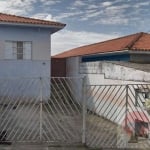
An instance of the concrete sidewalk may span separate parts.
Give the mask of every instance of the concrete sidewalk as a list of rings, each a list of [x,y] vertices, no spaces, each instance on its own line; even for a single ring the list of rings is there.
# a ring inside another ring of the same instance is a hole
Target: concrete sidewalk
[[[89,150],[87,148],[81,147],[77,147],[73,146],[73,147],[68,146],[64,147],[50,147],[42,145],[0,145],[0,150]]]

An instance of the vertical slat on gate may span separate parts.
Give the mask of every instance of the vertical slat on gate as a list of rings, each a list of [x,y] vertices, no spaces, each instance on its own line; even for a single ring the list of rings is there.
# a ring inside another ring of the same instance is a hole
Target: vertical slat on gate
[[[42,127],[43,129],[42,125],[42,121],[43,121],[42,117],[42,113],[43,109],[42,107],[43,103],[42,105],[43,101],[43,92],[42,94],[43,90],[42,92],[43,88],[42,78],[40,76],[40,141],[42,141]]]
[[[82,122],[83,120],[82,134],[82,144],[86,144],[86,112],[87,114],[86,109],[86,77],[84,77],[82,81],[83,82],[82,85],[82,89],[83,93],[82,91],[83,106],[83,119]]]
[[[125,113],[125,129],[129,128],[128,127],[128,120],[127,116],[128,110],[128,85],[126,85],[126,101],[125,108],[126,106],[125,110],[126,108]],[[126,140],[126,148],[128,146],[128,142]]]

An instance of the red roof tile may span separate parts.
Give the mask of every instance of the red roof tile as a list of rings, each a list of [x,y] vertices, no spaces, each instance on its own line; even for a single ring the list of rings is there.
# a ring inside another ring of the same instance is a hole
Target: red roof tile
[[[118,38],[106,41],[93,44],[80,47],[74,49],[58,54],[52,57],[57,58],[64,58],[77,56],[93,54],[100,53],[113,52],[117,51],[130,50],[149,50],[150,52],[150,34],[141,32],[142,33],[138,33],[130,35],[123,37]]]
[[[26,17],[24,17],[12,15],[0,13],[0,23],[11,23],[24,24],[28,24],[39,25],[43,25],[41,26],[45,25],[50,26],[63,27],[66,25],[58,22],[56,22],[43,20],[30,18]]]
[[[137,42],[136,41],[132,47],[132,50],[143,50],[150,51],[150,34],[146,33],[148,34],[144,33],[142,35]]]

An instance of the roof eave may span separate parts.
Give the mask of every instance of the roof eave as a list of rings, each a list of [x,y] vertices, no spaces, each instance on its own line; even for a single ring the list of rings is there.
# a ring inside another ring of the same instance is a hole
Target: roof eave
[[[20,23],[8,22],[0,22],[0,25],[17,26],[26,27],[36,27],[45,28],[49,29],[47,28],[52,29],[50,28],[56,29],[51,33],[54,33],[62,29],[66,26],[65,24],[59,25],[53,25],[39,24],[24,23]]]
[[[87,54],[83,56],[94,55],[98,54],[100,55],[104,55],[107,54],[105,55],[109,54],[107,55],[117,53],[117,54],[122,53],[120,54],[125,54],[129,52],[129,50],[125,49],[121,50],[119,50],[113,51],[103,52],[92,54]]]
[[[129,53],[132,54],[150,54],[150,50],[129,50]]]
[[[120,50],[105,52],[94,53],[92,54],[93,53],[89,54],[85,54],[75,55],[65,56],[61,56],[61,53],[59,57],[59,53],[58,55],[54,55],[53,58],[65,58],[78,57],[86,56],[93,55],[98,55],[96,54],[101,55],[110,55],[115,53],[116,55],[116,53],[119,54],[125,54],[129,53],[129,50],[125,49],[121,50]]]

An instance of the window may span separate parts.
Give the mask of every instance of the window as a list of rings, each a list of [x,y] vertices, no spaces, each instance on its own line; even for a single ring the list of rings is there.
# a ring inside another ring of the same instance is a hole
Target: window
[[[26,41],[6,41],[5,44],[5,59],[9,59],[22,60],[24,59],[27,60],[31,59],[31,52],[32,46],[32,42]]]

